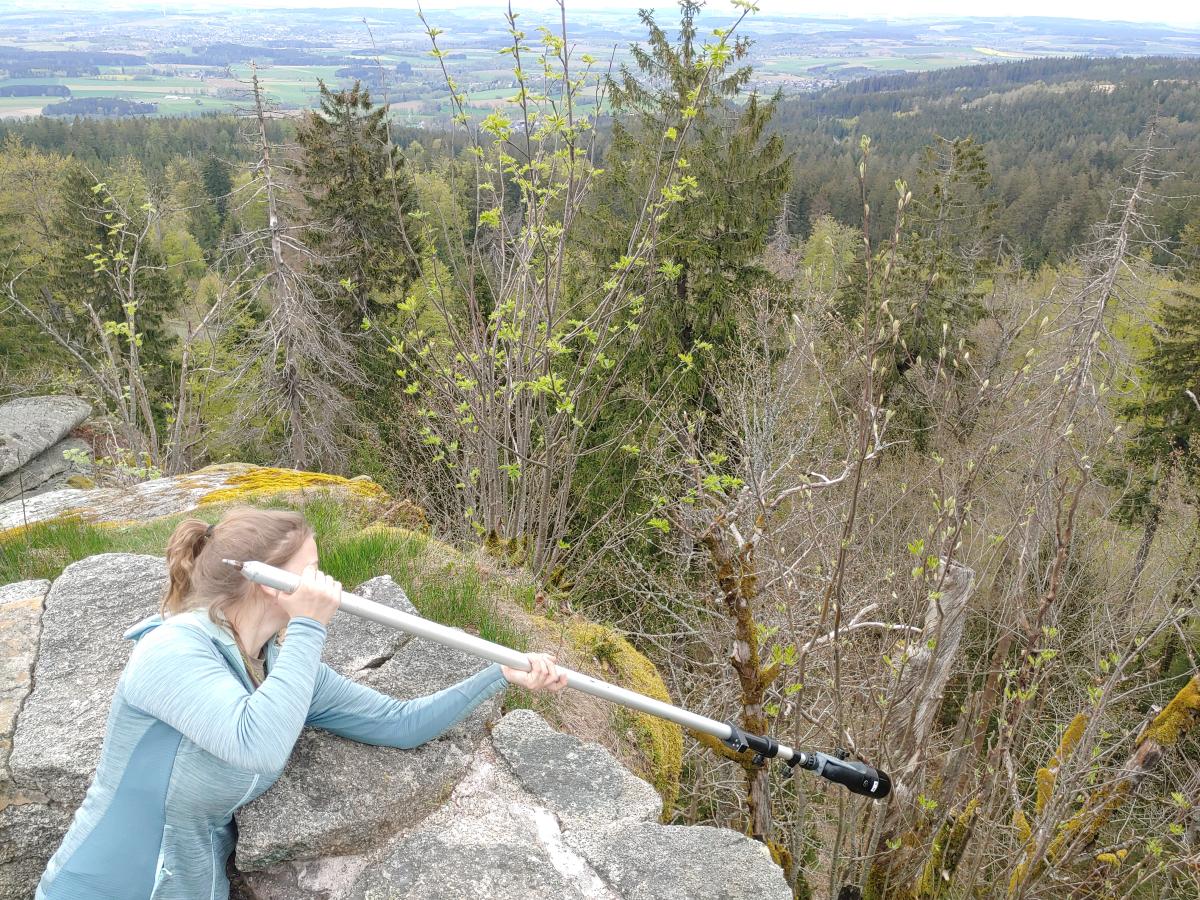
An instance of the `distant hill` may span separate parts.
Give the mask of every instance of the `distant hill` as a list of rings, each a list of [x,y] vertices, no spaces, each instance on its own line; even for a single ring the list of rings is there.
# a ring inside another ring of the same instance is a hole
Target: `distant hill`
[[[1157,116],[1162,132],[1162,168],[1182,173],[1166,189],[1181,195],[1200,193],[1200,60],[1159,57],[1107,59],[1041,59],[865,79],[781,102],[775,123],[797,154],[796,182],[791,208],[793,228],[802,233],[807,223],[824,211],[844,221],[857,222],[861,215],[853,161],[862,134],[871,136],[873,151],[871,194],[877,205],[886,201],[896,177],[913,178],[923,149],[937,134],[949,138],[970,136],[982,143],[990,165],[1001,230],[1019,245],[1032,264],[1057,257],[1084,235],[1087,223],[1103,217],[1110,194],[1149,120]],[[1191,214],[1183,204],[1163,204],[1157,219],[1169,234],[1176,234]]]

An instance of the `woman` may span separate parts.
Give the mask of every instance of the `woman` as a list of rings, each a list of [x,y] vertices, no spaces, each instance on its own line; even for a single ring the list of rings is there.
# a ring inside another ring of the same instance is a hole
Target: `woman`
[[[437,737],[511,682],[532,689],[560,690],[566,683],[550,656],[529,653],[530,673],[495,664],[453,686],[428,696],[402,702],[342,677],[320,661],[327,626],[340,603],[341,585],[317,569],[318,555],[311,527],[298,512],[236,509],[212,527],[199,520],[185,520],[175,530],[167,547],[169,582],[161,611],[125,633],[137,642],[116,688],[98,768],[83,802],[36,888],[36,900],[190,900],[228,897],[226,862],[236,841],[235,810],[262,794],[280,775],[303,726],[309,725],[370,744],[410,748]],[[301,575],[300,587],[290,595],[249,582],[221,559],[259,560]]]

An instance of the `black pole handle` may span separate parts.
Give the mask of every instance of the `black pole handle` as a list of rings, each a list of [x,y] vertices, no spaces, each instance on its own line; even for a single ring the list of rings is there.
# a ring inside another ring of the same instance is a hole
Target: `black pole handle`
[[[891,792],[891,781],[889,776],[880,770],[859,761],[843,760],[823,754],[815,754],[825,757],[825,764],[819,772],[822,777],[842,785],[854,793],[880,800]]]
[[[815,753],[799,753],[788,762],[789,767],[800,766],[843,786],[854,793],[874,799],[883,799],[891,793],[892,783],[890,777],[883,771],[856,760],[843,759],[838,756],[817,752]]]
[[[841,784],[853,793],[876,799],[882,799],[890,794],[892,786],[891,779],[885,772],[860,761],[848,759],[848,752],[840,749],[832,755],[819,752],[813,753],[791,751],[795,754],[786,762],[787,768],[785,775],[790,775],[798,765],[835,783]],[[755,751],[754,765],[762,765],[765,760],[778,756],[779,744],[771,738],[755,735],[744,731],[731,719],[726,722],[731,734],[723,742],[735,752]]]

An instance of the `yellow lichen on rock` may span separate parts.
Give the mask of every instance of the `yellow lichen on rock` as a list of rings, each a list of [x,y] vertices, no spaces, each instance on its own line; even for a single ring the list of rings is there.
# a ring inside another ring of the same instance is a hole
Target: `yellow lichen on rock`
[[[382,487],[368,479],[351,479],[329,474],[282,468],[256,467],[250,470],[231,475],[224,486],[208,492],[198,501],[202,505],[225,502],[261,499],[278,494],[315,489],[333,489],[344,490],[359,498],[382,500],[388,496]]]

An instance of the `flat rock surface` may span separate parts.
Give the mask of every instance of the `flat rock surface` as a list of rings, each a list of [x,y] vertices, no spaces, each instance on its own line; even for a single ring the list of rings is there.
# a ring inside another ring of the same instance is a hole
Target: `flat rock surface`
[[[315,884],[294,877],[287,892],[257,895],[266,900],[297,900],[318,896],[325,900],[455,900],[472,896],[505,900],[675,900],[791,900],[791,892],[764,846],[728,829],[660,825],[655,822],[634,820],[613,802],[611,793],[584,789],[566,817],[560,815],[561,791],[545,790],[529,768],[519,776],[516,750],[538,760],[563,751],[576,754],[578,782],[583,780],[596,764],[595,745],[566,742],[535,713],[518,709],[502,719],[493,731],[493,739],[479,748],[467,773],[447,802],[418,827],[369,857],[347,892],[315,893]],[[643,804],[638,808],[643,816],[650,810]]]
[[[345,894],[332,895],[357,900],[373,900],[377,898],[446,900],[485,897],[501,900],[619,900],[577,854],[565,846],[557,818],[521,788],[504,763],[485,744],[476,755],[470,771],[447,802],[414,832],[405,836],[369,864]],[[286,900],[310,895],[298,893],[287,896]]]
[[[402,699],[408,699],[428,695],[454,684],[486,668],[490,663],[475,656],[418,638],[411,638],[386,662],[377,668],[364,673],[362,682],[386,694]],[[455,741],[464,748],[471,749],[483,735],[487,723],[498,716],[503,694],[487,699],[462,722],[447,731],[439,740]]]
[[[76,438],[68,438],[49,447],[29,462],[10,474],[0,477],[0,502],[7,501],[36,489],[57,476],[62,476],[69,472],[76,471],[77,467],[63,455],[65,451],[78,450],[90,454],[90,446],[83,440]]]
[[[393,657],[396,652],[411,640],[412,636],[385,625],[346,614],[338,614],[330,621],[322,659],[339,673],[354,677],[381,666]],[[353,593],[391,608],[414,615],[420,615],[401,587],[387,574],[372,579],[353,589]]]
[[[240,871],[256,870],[283,860],[352,853],[376,844],[405,827],[415,825],[439,805],[465,771],[471,757],[452,742],[436,740],[413,750],[371,746],[315,730],[305,730],[296,744],[283,775],[264,795],[237,813],[239,836],[235,860]]]
[[[65,569],[46,595],[39,649],[33,675],[33,687],[19,715],[9,765],[18,788],[40,790],[56,802],[79,805],[97,764],[116,684],[134,645],[122,636],[129,627],[157,611],[167,577],[163,558],[130,554],[101,554],[76,562]]]
[[[633,823],[592,830],[584,829],[567,834],[567,844],[580,854],[624,900],[693,900],[697,898],[716,900],[790,900],[792,895],[781,870],[770,858],[766,846],[732,830],[705,826],[666,826],[653,823]]]
[[[88,402],[74,396],[57,395],[21,398],[0,405],[0,476],[4,476],[27,464],[45,450],[61,440],[66,434],[79,425],[92,413]]]
[[[315,860],[290,861],[274,866],[268,870],[235,875],[231,882],[230,900],[332,900],[343,897],[347,889],[361,872],[366,864],[365,857],[349,855]]]
[[[417,824],[445,799],[466,770],[475,746],[485,738],[485,722],[498,711],[498,698],[492,698],[441,738],[411,750],[370,746],[313,729],[304,731],[282,776],[270,790],[238,813],[239,837],[237,864],[241,871],[259,870],[279,861],[352,853],[377,845],[399,831]],[[387,627],[343,614],[332,620],[323,658],[335,671],[399,699],[423,696],[456,683],[486,664],[414,638]],[[416,614],[402,589],[388,576],[367,581],[353,592],[390,607]]]
[[[34,888],[43,871],[50,856],[58,845],[70,822],[72,812],[62,807],[31,803],[10,805],[0,810],[0,899],[25,900],[33,896]]]
[[[127,486],[84,489],[64,488],[0,503],[0,530],[22,526],[69,513],[91,522],[115,522],[140,521],[195,509],[208,495],[225,488],[245,489],[245,479],[264,474],[287,473],[293,470],[278,470],[242,463],[224,463],[210,466],[189,474],[159,478]],[[353,479],[347,482],[334,479],[326,483],[313,484],[312,489],[321,491],[360,487],[355,481],[364,480],[378,490],[369,479]],[[280,491],[298,491],[304,488],[282,485]]]
[[[586,827],[590,824],[629,821],[658,821],[662,812],[662,800],[648,783],[635,776],[602,747],[553,730],[541,717],[529,710],[515,710],[503,718],[493,731],[493,745],[511,768],[522,786],[562,818],[573,820],[572,827]]]
[[[0,529],[10,528],[47,519],[70,512],[94,522],[116,522],[147,519],[194,509],[205,495],[227,485],[231,475],[250,470],[255,467],[237,464],[210,468],[184,476],[158,478],[130,486],[89,489],[66,488],[0,503]]]

